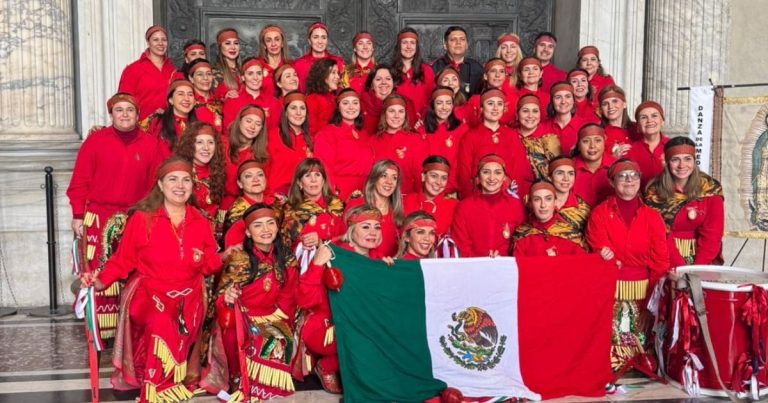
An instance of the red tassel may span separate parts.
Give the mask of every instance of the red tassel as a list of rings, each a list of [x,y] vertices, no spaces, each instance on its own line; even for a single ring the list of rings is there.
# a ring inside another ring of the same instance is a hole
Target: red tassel
[[[342,286],[344,281],[343,274],[338,268],[334,267],[329,267],[325,269],[322,277],[324,285],[329,289],[338,292]]]

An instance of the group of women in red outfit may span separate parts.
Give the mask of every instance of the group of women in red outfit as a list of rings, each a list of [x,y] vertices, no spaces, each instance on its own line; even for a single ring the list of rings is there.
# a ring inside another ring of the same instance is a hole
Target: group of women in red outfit
[[[353,36],[351,64],[328,52],[329,32],[323,23],[315,23],[306,32],[310,51],[291,62],[282,28],[268,24],[259,34],[259,55],[242,57],[238,31],[227,27],[216,35],[218,56],[212,63],[205,59],[208,49],[198,40],[184,46],[185,65],[177,72],[167,57],[167,35],[163,27],[152,27],[146,32],[147,50],[123,72],[119,92],[108,102],[113,124],[90,135],[79,153],[69,191],[75,233],[100,244],[99,224],[116,211],[130,211],[118,250],[95,264],[85,283],[101,291],[124,281],[115,347],[113,386],[120,389],[141,388],[141,401],[180,401],[206,391],[231,402],[291,395],[296,381],[315,371],[327,391],[341,393],[333,320],[322,276],[332,256],[329,242],[373,259],[492,256],[560,256],[594,252],[615,263],[618,273],[613,358],[618,369],[645,338],[638,325],[625,330],[625,320],[636,321],[649,289],[675,265],[719,263],[723,228],[723,201],[720,183],[697,169],[692,141],[663,136],[664,108],[653,100],[640,103],[630,121],[624,92],[602,68],[597,47],[582,47],[574,68],[568,74],[550,63],[558,40],[550,33],[541,33],[534,42],[535,55],[523,57],[518,36],[507,32],[499,37],[497,57],[484,64],[481,77],[457,59],[460,48],[449,47],[438,71],[421,59],[419,32],[407,27],[398,33],[391,65],[374,60],[375,39],[365,31]],[[450,27],[445,38],[467,37],[462,27]]]

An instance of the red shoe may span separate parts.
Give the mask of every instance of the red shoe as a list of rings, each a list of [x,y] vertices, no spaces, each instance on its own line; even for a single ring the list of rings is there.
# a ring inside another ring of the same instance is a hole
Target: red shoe
[[[336,372],[330,372],[330,373],[323,371],[320,365],[315,365],[314,371],[320,380],[323,388],[327,392],[333,394],[342,394],[342,390],[338,376]]]

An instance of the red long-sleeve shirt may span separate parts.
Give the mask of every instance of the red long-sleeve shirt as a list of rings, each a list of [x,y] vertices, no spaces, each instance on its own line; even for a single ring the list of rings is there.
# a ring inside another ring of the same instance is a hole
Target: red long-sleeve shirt
[[[403,201],[404,214],[407,215],[415,211],[423,211],[430,214],[435,218],[437,225],[436,231],[438,239],[448,233],[452,223],[455,210],[458,200],[445,197],[445,192],[430,200],[427,199],[423,192],[416,192],[404,196]]]
[[[543,82],[542,87],[545,91],[549,92],[551,88],[554,83],[566,80],[567,74],[566,72],[558,68],[551,62],[546,65],[542,67],[542,80]]]
[[[434,87],[434,74],[431,67],[423,62],[421,66],[423,74],[422,80],[418,82],[414,82],[412,69],[410,69],[403,74],[403,81],[396,87],[396,93],[407,98],[412,102],[419,119],[423,118],[428,104],[430,100],[432,91]]]
[[[368,136],[364,130],[359,131],[352,125],[342,123],[338,125],[328,125],[315,136],[315,156],[323,162],[332,188],[338,190],[338,196],[345,201],[354,190],[362,191],[368,174],[372,167],[374,160],[374,156]]]
[[[165,109],[167,103],[166,98],[169,85],[176,71],[175,67],[170,59],[166,57],[160,69],[159,70],[148,57],[146,50],[137,60],[130,64],[124,69],[119,82],[118,92],[125,92],[134,96],[139,104],[139,120],[143,120],[146,117],[154,113],[159,109]]]
[[[428,155],[428,145],[418,133],[410,132],[403,130],[399,130],[395,133],[381,132],[377,135],[371,137],[371,144],[374,154],[374,159],[377,161],[387,159],[394,161],[400,167],[401,183],[401,191],[405,194],[416,192],[420,190],[421,186],[421,166],[423,161]]]
[[[445,122],[439,124],[434,133],[427,133],[424,124],[418,128],[419,132],[425,139],[428,145],[428,155],[438,155],[444,157],[449,161],[451,168],[448,181],[445,192],[450,193],[458,191],[459,187],[457,178],[457,174],[459,147],[464,136],[468,131],[468,127],[464,122],[451,131],[448,130],[448,126]]]
[[[166,289],[180,289],[186,287],[200,287],[204,275],[214,274],[219,271],[222,265],[210,224],[196,209],[188,205],[184,221],[178,227],[174,227],[163,207],[152,213],[137,211],[129,218],[117,252],[107,261],[103,270],[98,277],[107,287],[117,280],[126,278],[134,270],[147,279],[153,288]]]
[[[534,218],[530,218],[531,226],[544,232],[545,233],[529,233],[518,239],[513,241],[513,256],[517,257],[530,256],[556,256],[579,255],[588,253],[584,249],[575,242],[562,237],[549,234],[548,231],[557,221],[563,219],[556,215],[546,223],[541,223]]]
[[[236,118],[241,109],[247,105],[255,105],[260,107],[264,110],[266,123],[267,128],[276,128],[280,122],[282,111],[282,105],[270,94],[261,89],[258,96],[254,97],[246,91],[245,85],[239,89],[239,94],[237,98],[228,98],[224,100],[223,109],[223,127],[228,130],[229,126]]]
[[[606,201],[594,208],[588,221],[586,234],[588,242],[593,251],[598,252],[604,247],[610,248],[614,253],[616,262],[621,262],[621,266],[618,271],[618,279],[630,281],[648,279],[653,283],[667,272],[670,266],[669,254],[667,248],[664,222],[658,212],[641,203],[629,226],[625,222],[619,210],[616,200],[616,196],[611,196]]]
[[[518,199],[509,195],[503,190],[493,195],[479,194],[474,194],[460,201],[456,207],[451,228],[452,237],[458,247],[462,257],[475,257],[488,256],[491,251],[497,251],[500,256],[507,256],[511,236],[514,232],[515,228],[525,220],[525,210],[522,202]]]
[[[476,175],[479,161],[484,156],[491,153],[499,155],[505,162],[507,176],[516,181],[520,187],[525,183],[530,183],[533,179],[533,173],[524,147],[517,133],[508,127],[500,126],[495,132],[483,125],[469,131],[463,137],[458,156],[457,177],[460,195],[464,198],[473,193],[474,189],[474,179]]]
[[[379,131],[378,127],[383,110],[383,101],[375,96],[372,90],[362,93],[360,97],[361,105],[361,110],[363,115],[364,125],[364,129],[369,133],[375,133]],[[405,97],[406,105],[406,114],[411,127],[415,124],[418,119],[416,111],[413,102],[409,99]]]
[[[573,191],[576,195],[580,197],[590,206],[595,207],[607,198],[615,193],[608,176],[608,170],[614,159],[608,154],[604,154],[601,164],[594,173],[588,170],[583,159],[580,155],[574,158],[575,168],[575,179]]]
[[[309,129],[311,133],[315,134],[319,133],[322,129],[330,124],[329,121],[336,107],[335,98],[333,93],[328,92],[323,94],[317,93],[310,94],[306,97],[307,117],[309,120]]]
[[[606,87],[610,85],[615,85],[615,81],[613,79],[610,75],[602,75],[597,73],[589,80],[589,84],[593,87],[593,95],[596,99],[602,88]]]
[[[371,250],[371,256],[395,256],[398,248],[398,229],[396,224],[395,224],[393,211],[391,207],[387,214],[382,214],[381,224],[382,240],[380,246]],[[364,197],[360,197],[349,200],[346,205],[345,212],[364,203]],[[344,229],[345,230],[341,233],[346,232],[346,225],[343,225]]]
[[[272,128],[268,133],[269,136],[267,149],[270,156],[271,160],[267,174],[268,181],[268,185],[272,193],[276,193],[287,195],[295,169],[304,159],[313,156],[313,152],[306,142],[303,133],[294,133],[291,129],[292,148],[285,145],[280,135],[279,128]]]
[[[264,76],[262,83],[261,91],[275,98],[275,91],[276,89],[274,81],[274,72],[277,68],[272,68],[269,64],[263,57],[259,57],[257,60],[262,67]],[[277,67],[278,68],[284,64],[285,64],[285,60],[281,60]]]
[[[600,124],[600,119],[597,113],[597,109],[598,107],[595,100],[589,102],[586,98],[580,101],[575,100],[576,109],[577,109],[576,115],[580,116],[585,122]],[[593,95],[594,99],[596,99],[598,95]]]
[[[83,218],[87,203],[114,206],[119,209],[127,209],[145,196],[155,183],[155,170],[160,161],[159,147],[157,139],[138,129],[129,133],[121,133],[110,126],[92,133],[83,143],[78,153],[67,193],[72,209],[73,218]]]
[[[575,148],[578,142],[578,133],[580,128],[587,122],[577,115],[574,115],[565,126],[561,127],[556,118],[549,119],[543,122],[544,131],[548,133],[553,133],[557,135],[560,143],[561,150],[561,154],[566,155],[571,155],[571,151]]]
[[[202,182],[210,178],[210,165],[199,165],[194,163],[195,180],[196,178],[194,190],[198,207],[206,213],[210,217],[215,217],[219,208],[219,203],[215,203],[210,200],[210,191],[209,186],[204,185]]]
[[[646,184],[652,179],[659,175],[663,171],[665,162],[664,159],[664,146],[670,139],[662,134],[660,137],[660,142],[652,152],[648,145],[642,139],[631,143],[631,147],[626,156],[634,160],[639,165],[641,172],[641,189],[644,189]]]
[[[326,52],[324,56],[320,57],[314,57],[311,51],[292,62],[292,64],[298,76],[299,88],[300,92],[305,92],[306,88],[306,82],[308,74],[313,64],[317,61],[329,58],[335,60],[337,63],[339,74],[342,73],[344,66],[344,60],[340,57]]]

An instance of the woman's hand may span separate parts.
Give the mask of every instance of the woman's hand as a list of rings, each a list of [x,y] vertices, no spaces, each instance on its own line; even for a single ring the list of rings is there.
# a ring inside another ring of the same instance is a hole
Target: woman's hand
[[[320,240],[319,238],[319,234],[316,232],[310,232],[312,233],[308,233],[301,236],[301,241],[304,247],[307,248],[313,248],[319,245]]]
[[[232,285],[225,290],[224,297],[224,302],[228,305],[233,305],[236,299],[237,299],[241,296],[242,292],[238,286],[234,285]]]
[[[494,258],[495,258],[499,256],[499,251],[497,250],[490,250],[489,255],[489,257]]]
[[[242,243],[238,243],[230,246],[227,248],[222,252],[220,254],[221,259],[224,260],[228,258],[233,253],[236,251],[241,251],[242,249]]]
[[[381,260],[386,264],[389,266],[393,266],[395,261],[396,260],[392,257],[386,256],[388,257],[383,257]]]
[[[631,148],[632,146],[629,144],[623,144],[619,143],[614,146],[612,152],[613,156],[617,159],[619,159],[625,156]]]
[[[71,223],[71,227],[73,231],[75,238],[80,239],[81,239],[84,234],[84,225],[83,227],[84,220],[82,219],[73,219]]]
[[[80,274],[81,288],[87,288],[93,286],[96,291],[101,291],[106,288],[101,280],[98,279],[98,275],[91,272],[84,272]]]
[[[607,247],[603,247],[599,252],[601,257],[606,261],[608,261],[614,258],[615,256],[614,252],[609,248]]]
[[[320,245],[316,251],[313,260],[313,264],[321,266],[327,264],[331,259],[333,255],[331,250],[328,246],[324,245]]]
[[[225,98],[237,98],[239,95],[237,90],[231,89],[232,90],[228,90],[225,96]]]

